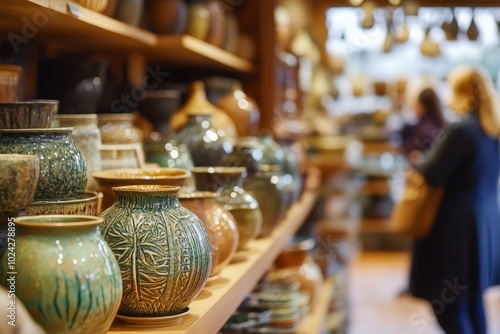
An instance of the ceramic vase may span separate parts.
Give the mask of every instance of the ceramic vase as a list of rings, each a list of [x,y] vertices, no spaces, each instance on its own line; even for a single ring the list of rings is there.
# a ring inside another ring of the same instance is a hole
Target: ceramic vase
[[[227,265],[233,257],[238,245],[239,236],[235,220],[231,213],[221,207],[216,201],[219,194],[212,192],[202,192],[198,191],[187,194],[180,194],[180,201],[181,205],[194,212],[201,220],[207,230],[212,246],[212,265],[211,276],[215,276],[219,274],[223,267]]]
[[[219,2],[218,0],[208,0],[207,4],[210,15],[209,27],[207,33],[205,40],[209,43],[221,48],[224,44],[225,36],[226,16],[225,12],[223,8],[224,4]]]
[[[79,115],[55,115],[52,125],[55,127],[73,127],[72,137],[81,153],[83,154],[87,165],[87,181],[86,190],[91,191],[95,191],[98,187],[96,181],[92,178],[92,173],[101,170],[101,161],[99,149],[101,144],[100,132],[97,123],[97,114],[81,114]]]
[[[216,107],[209,102],[206,95],[204,82],[200,81],[196,81],[191,84],[190,89],[190,94],[187,102],[183,105],[181,109],[176,112],[172,118],[171,123],[171,128],[175,131],[179,131],[188,124],[188,117],[192,115],[210,115],[213,128],[219,131],[224,131],[226,135],[232,138],[237,138],[237,133],[236,126],[229,116],[222,110]]]
[[[154,32],[160,34],[167,34],[174,35],[181,34],[185,29],[187,20],[188,10],[187,6],[183,0],[153,0],[151,7],[151,24]]]
[[[300,283],[301,288],[300,289],[309,296],[309,305],[311,310],[313,310],[320,296],[321,291],[321,287],[323,283],[323,277],[319,266],[315,263],[310,254],[315,245],[314,240],[310,239],[302,239],[296,238],[283,251],[277,258],[274,265],[279,269],[288,269],[292,270]]]
[[[259,129],[260,115],[259,109],[255,101],[244,93],[241,86],[241,83],[238,81],[234,84],[232,92],[220,99],[217,103],[217,107],[218,107],[226,112],[236,126],[237,132],[239,136],[249,136],[256,135]]]
[[[35,321],[43,327],[47,333],[106,333],[111,325],[120,304],[122,293],[122,282],[118,264],[113,254],[99,232],[99,225],[103,222],[99,217],[54,215],[55,216],[42,216],[20,217],[15,220],[16,247],[15,264],[9,264],[11,255],[7,253],[2,257],[0,282],[7,287],[12,287],[12,276],[15,275],[15,291],[17,299],[21,300]],[[13,270],[17,274],[10,274]]]
[[[228,153],[232,152],[233,146],[232,140],[226,135],[224,131],[211,128],[211,115],[188,115],[188,124],[175,135],[173,139],[177,144],[186,145],[192,157],[195,166],[211,166],[220,164]]]
[[[244,249],[248,242],[258,236],[261,230],[263,217],[257,200],[250,194],[243,189],[243,181],[246,171],[244,167],[196,167],[192,170],[194,177],[197,190],[204,191],[215,191],[220,192],[220,196],[217,198],[217,202],[234,216],[237,225],[239,236],[238,250]]]
[[[188,14],[186,27],[185,34],[190,35],[201,40],[205,40],[209,29],[210,21],[210,12],[207,5],[206,1],[202,0],[195,0],[189,1],[188,8]]]
[[[146,143],[145,146],[146,161],[152,163],[157,163],[161,167],[176,168],[180,168],[190,170],[194,167],[193,159],[186,145],[178,145],[173,141],[169,141],[165,143]]]
[[[98,114],[98,126],[101,133],[101,138],[102,144],[125,144],[142,143],[142,132],[133,124],[135,115],[128,113],[117,113],[115,114]]]
[[[178,199],[179,187],[150,185],[152,186],[127,186],[114,188],[117,199],[114,205],[101,214],[104,220],[101,230],[102,234],[117,258],[121,270],[123,282],[123,297],[117,317],[126,322],[156,323],[169,322],[173,316],[187,312],[189,303],[200,293],[208,278],[211,266],[211,249],[210,242],[202,222],[190,211],[181,206]]]
[[[31,155],[5,154],[0,154],[0,252],[0,258],[3,254],[8,245],[8,223],[13,222],[20,210],[28,206],[33,200],[39,176],[39,160],[37,156]]]
[[[278,166],[261,165],[259,172],[248,175],[244,180],[243,187],[257,199],[263,218],[262,226],[259,237],[265,237],[270,236],[283,217],[285,212],[286,198],[286,191],[285,186],[281,179],[280,170]]]
[[[114,18],[125,23],[129,24],[133,26],[138,26],[141,20],[142,15],[144,8],[144,0],[118,0],[117,7],[115,11]]]
[[[39,157],[40,174],[35,193],[34,200],[38,201],[43,200],[67,200],[80,198],[84,191],[87,183],[86,166],[86,162],[84,157],[77,147],[71,136],[72,128],[50,128],[46,129],[0,130],[0,154],[22,154],[35,155]]]

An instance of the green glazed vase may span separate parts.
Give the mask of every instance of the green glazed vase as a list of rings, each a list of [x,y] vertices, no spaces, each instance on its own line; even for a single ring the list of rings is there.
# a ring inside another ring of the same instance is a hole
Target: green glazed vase
[[[0,281],[8,290],[14,288],[17,301],[22,301],[35,321],[43,327],[47,333],[106,333],[111,325],[119,306],[122,294],[122,284],[118,264],[113,254],[99,232],[98,227],[103,221],[99,217],[59,215],[51,216],[33,216],[16,218],[15,225],[11,224],[15,235],[15,261],[8,249],[2,259]]]
[[[161,318],[167,323],[172,316],[185,313],[189,305],[202,290],[209,276],[211,265],[211,245],[203,224],[195,214],[180,205],[178,197],[180,187],[153,185],[113,187],[112,189],[116,194],[116,201],[111,207],[101,214],[104,220],[101,230],[104,237],[118,260],[123,280],[123,297],[117,317],[124,321],[134,323],[142,319],[141,323],[161,324]]]
[[[192,172],[195,180],[197,190],[204,191],[213,191],[220,192],[220,196],[217,198],[217,202],[234,216],[237,225],[239,236],[238,250],[244,249],[248,242],[257,237],[261,230],[263,218],[259,205],[255,197],[243,189],[243,180],[246,173],[246,168],[242,167],[195,167]]]
[[[284,215],[286,202],[286,189],[281,177],[279,166],[262,165],[259,172],[250,174],[244,179],[243,186],[246,190],[256,198],[259,204],[263,218],[262,226],[259,237],[266,237],[271,235],[274,229],[279,223]]]
[[[0,130],[0,154],[22,154],[35,155],[39,157],[39,178],[35,192],[34,201],[63,200],[80,199],[86,187],[87,181],[87,165],[84,157],[77,147],[71,135],[73,128],[49,128],[42,129]]]

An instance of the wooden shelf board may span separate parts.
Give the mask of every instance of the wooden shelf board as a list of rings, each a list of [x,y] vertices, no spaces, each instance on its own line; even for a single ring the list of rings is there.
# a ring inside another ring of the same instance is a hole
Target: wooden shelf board
[[[149,50],[148,59],[153,60],[166,61],[170,61],[175,64],[206,68],[240,72],[245,73],[251,73],[254,69],[252,63],[246,60],[208,43],[188,35],[164,35],[158,37],[158,44],[153,48]]]
[[[332,293],[334,288],[335,280],[332,278],[328,278],[323,284],[321,291],[320,298],[317,304],[314,309],[301,323],[298,330],[298,334],[321,333],[324,326],[329,309],[330,301],[332,297]]]
[[[292,206],[283,220],[270,237],[251,241],[246,249],[236,254],[238,261],[234,261],[224,269],[216,280],[209,282],[198,298],[190,306],[190,313],[182,318],[179,323],[163,327],[135,327],[116,320],[108,333],[134,334],[139,333],[169,333],[173,334],[188,333],[206,334],[217,333],[230,316],[243,300],[252,290],[258,281],[267,270],[289,240],[300,227],[313,207],[318,195],[318,189],[306,186],[306,190],[302,195],[299,201]],[[311,179],[319,177],[319,172],[312,167],[305,185],[314,185],[320,183]]]
[[[0,0],[2,8],[0,12],[0,30],[6,33],[12,33],[28,40],[32,39],[55,42],[54,45],[60,45],[65,48],[76,48],[83,51],[109,50],[113,51],[126,49],[136,51],[157,45],[157,36],[150,32],[127,24],[72,3],[79,15],[75,15],[70,11],[66,0]],[[35,28],[31,34],[26,34],[26,27],[31,25]]]

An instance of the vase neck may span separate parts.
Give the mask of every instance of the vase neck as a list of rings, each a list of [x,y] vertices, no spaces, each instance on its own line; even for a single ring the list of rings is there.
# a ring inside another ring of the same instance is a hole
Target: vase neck
[[[187,125],[190,126],[202,126],[203,128],[207,128],[207,129],[211,127],[211,124],[212,116],[207,114],[196,114],[194,115],[188,115],[188,121]]]
[[[158,208],[175,208],[180,206],[177,194],[166,192],[158,192],[116,192],[116,204],[120,206],[129,207],[137,207],[149,209]]]

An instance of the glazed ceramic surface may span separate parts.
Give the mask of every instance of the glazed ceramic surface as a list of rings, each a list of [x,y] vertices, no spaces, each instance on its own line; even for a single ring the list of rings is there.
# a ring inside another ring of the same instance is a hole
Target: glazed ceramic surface
[[[239,235],[238,249],[243,249],[249,241],[257,237],[261,231],[263,217],[257,201],[254,197],[243,189],[242,185],[244,176],[246,172],[245,168],[241,167],[195,167],[193,170],[197,190],[204,191],[219,191],[221,195],[217,198],[217,202],[225,209],[229,211],[234,217],[236,221]]]
[[[285,212],[286,192],[285,186],[280,179],[279,168],[272,169],[268,166],[263,165],[269,169],[263,169],[257,173],[249,174],[244,180],[243,185],[244,189],[254,196],[258,202],[262,213],[263,219],[262,226],[259,237],[267,237],[271,234],[282,218]]]
[[[39,61],[38,68],[38,89],[39,97],[45,99],[52,99],[60,101],[58,111],[61,114],[92,114],[96,113],[99,101],[102,95],[107,66],[106,62],[84,59],[68,58],[62,59],[44,59]]]
[[[209,28],[205,40],[209,43],[221,48],[222,48],[224,43],[225,37],[225,31],[226,21],[224,8],[224,4],[222,4],[216,0],[208,0],[208,8],[210,15]]]
[[[31,203],[34,197],[35,191],[39,176],[39,160],[37,156],[30,155],[8,154],[0,154],[0,215],[8,214],[15,215],[18,211]]]
[[[101,135],[102,144],[125,144],[138,143],[142,142],[142,132],[133,125],[135,115],[128,113],[124,113],[118,114],[98,114],[98,125]]]
[[[118,260],[123,278],[123,297],[118,315],[136,318],[169,316],[184,312],[186,308],[201,291],[209,276],[211,265],[211,249],[210,242],[202,222],[190,211],[180,205],[178,198],[179,187],[150,185],[152,186],[130,186],[113,188],[117,195],[117,202],[100,216],[105,219],[101,229],[104,237]]]
[[[0,129],[17,129],[40,128],[46,128],[50,126],[51,120],[55,111],[57,111],[58,101],[42,100],[34,100],[32,101],[5,103],[0,103]]]
[[[205,91],[205,84],[201,81],[194,81],[190,87],[190,94],[187,102],[173,116],[171,122],[171,128],[175,131],[179,131],[189,123],[188,118],[194,115],[210,115],[212,127],[218,132],[220,131],[224,131],[225,135],[235,139],[238,134],[234,123],[228,115],[222,110],[214,106],[208,100]]]
[[[195,166],[207,166],[220,165],[227,154],[231,153],[233,146],[232,140],[221,130],[217,130],[211,127],[211,115],[190,115],[188,118],[188,124],[175,135],[173,139],[176,143],[186,145],[192,157]]]
[[[204,1],[192,1],[188,6],[188,13],[185,34],[190,35],[201,40],[205,40],[209,29],[210,21],[210,12],[207,5]]]
[[[186,26],[188,11],[187,6],[183,0],[156,0],[152,2],[151,18],[151,22],[153,29],[153,31],[159,34],[180,34],[184,32]]]
[[[82,153],[86,161],[87,167],[87,182],[86,189],[92,191],[98,190],[96,182],[92,176],[93,172],[101,170],[101,159],[99,149],[101,142],[100,132],[97,126],[97,115],[93,114],[85,114],[83,115],[55,115],[53,122],[53,127],[73,127],[72,137],[81,153]]]
[[[231,213],[220,206],[215,200],[220,194],[212,192],[195,192],[187,194],[180,194],[180,201],[181,205],[194,212],[201,220],[204,224],[207,230],[212,243],[212,252],[213,255],[211,276],[219,274],[223,267],[227,265],[233,257],[238,244],[239,236],[235,220]]]
[[[80,199],[53,201],[36,201],[25,207],[20,213],[21,216],[52,215],[72,215],[95,216],[98,214],[98,202],[99,196],[97,192],[84,192]]]
[[[15,260],[15,283],[16,297],[22,301],[35,321],[44,327],[47,333],[106,333],[111,325],[119,306],[122,294],[122,285],[119,267],[113,254],[97,229],[103,220],[97,217],[79,216],[59,216],[17,217],[15,224],[16,255]],[[8,263],[8,252],[2,257],[0,282],[9,288],[12,269]]]
[[[71,136],[72,128],[53,128],[51,129],[0,130],[0,153],[7,154],[22,154],[35,155],[39,157],[40,167],[40,174],[38,183],[36,188],[34,200],[50,200],[59,199],[59,200],[80,198],[84,191],[86,186],[87,180],[86,172],[87,168],[85,159],[77,147]]]
[[[114,16],[118,20],[133,26],[138,26],[140,22],[144,8],[144,0],[119,0]]]
[[[151,163],[158,163],[160,167],[178,168],[190,170],[194,167],[193,159],[189,151],[185,145],[178,145],[173,141],[169,141],[165,143],[146,143],[145,148],[146,160]]]
[[[103,194],[103,210],[107,209],[115,202],[116,198],[115,194],[112,190],[112,187],[131,185],[159,185],[182,186],[191,175],[190,171],[184,169],[176,168],[120,168],[101,171],[93,174],[99,185],[99,189]]]
[[[232,120],[236,126],[237,130],[239,136],[251,136],[257,134],[259,128],[260,116],[260,111],[255,101],[244,93],[241,86],[241,83],[236,82],[231,93],[220,99],[217,103],[217,107],[225,111]]]
[[[174,112],[178,110],[180,106],[181,93],[181,89],[166,89],[164,90],[158,90],[147,92],[144,100],[139,103],[138,109],[141,115],[145,116],[150,121],[156,136],[164,138],[168,137],[170,134],[170,121]],[[170,0],[158,0],[161,1],[170,2]]]

